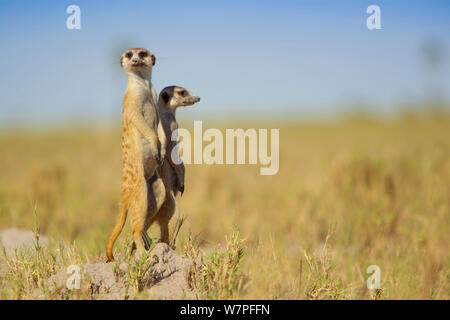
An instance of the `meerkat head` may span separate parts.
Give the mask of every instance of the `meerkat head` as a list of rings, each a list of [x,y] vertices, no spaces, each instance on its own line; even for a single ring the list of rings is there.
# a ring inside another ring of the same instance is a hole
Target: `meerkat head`
[[[146,71],[150,71],[155,64],[156,59],[154,55],[145,48],[132,48],[125,51],[125,52],[121,57],[120,62],[121,66],[125,71],[138,72]]]
[[[160,101],[171,109],[173,110],[180,106],[190,106],[200,101],[200,97],[193,95],[189,91],[182,87],[176,86],[170,86],[163,89],[160,94]]]

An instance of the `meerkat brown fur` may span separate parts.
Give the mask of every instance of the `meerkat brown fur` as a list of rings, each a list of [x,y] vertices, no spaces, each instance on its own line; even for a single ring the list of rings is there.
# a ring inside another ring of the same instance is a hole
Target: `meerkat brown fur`
[[[200,101],[199,97],[192,94],[187,90],[178,86],[171,86],[163,89],[160,93],[158,103],[158,113],[167,138],[166,157],[166,161],[158,168],[158,172],[163,180],[166,190],[166,195],[164,203],[155,216],[151,219],[150,226],[155,219],[158,222],[161,233],[161,242],[169,243],[169,237],[168,224],[175,211],[178,210],[175,198],[179,190],[183,194],[184,190],[185,169],[184,165],[179,158],[178,150],[174,150],[177,142],[171,139],[174,132],[178,128],[178,124],[176,120],[176,109],[181,106],[190,106]],[[176,157],[176,162],[173,157]]]
[[[152,85],[151,80],[152,68],[155,63],[155,56],[145,49],[139,48],[137,49],[128,49],[122,56],[120,62],[128,77],[128,86],[123,101],[122,124],[122,149],[123,155],[122,184],[118,217],[113,231],[107,244],[107,257],[109,262],[113,260],[112,248],[124,225],[128,212],[131,219],[133,239],[139,254],[145,249],[149,249],[148,236],[146,232],[150,218],[147,180],[156,175],[152,184],[155,197],[153,210],[155,214],[159,210],[165,198],[165,187],[156,170],[158,166],[165,157],[167,140],[156,110],[156,91]]]

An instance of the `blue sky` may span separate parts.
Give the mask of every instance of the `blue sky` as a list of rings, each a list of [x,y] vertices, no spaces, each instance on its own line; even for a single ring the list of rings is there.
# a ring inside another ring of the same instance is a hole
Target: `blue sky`
[[[338,113],[361,101],[380,111],[392,111],[399,103],[419,101],[426,95],[425,70],[418,49],[426,39],[437,39],[446,50],[447,58],[439,73],[443,93],[450,100],[450,1],[416,1],[412,0],[368,1],[323,0],[283,1],[73,1],[2,1],[0,17],[0,123],[45,123],[55,121],[112,121],[120,119],[122,97],[126,88],[126,78],[119,64],[120,54],[129,47],[145,47],[156,54],[157,62],[153,74],[153,83],[158,91],[168,85],[181,85],[200,96],[203,101],[181,116],[188,118],[217,117],[239,118],[258,112],[269,117],[282,113],[298,117],[311,114]],[[366,27],[366,8],[372,4],[380,5],[382,29],[370,31]],[[81,30],[67,30],[66,25],[66,7],[76,3],[81,9]]]

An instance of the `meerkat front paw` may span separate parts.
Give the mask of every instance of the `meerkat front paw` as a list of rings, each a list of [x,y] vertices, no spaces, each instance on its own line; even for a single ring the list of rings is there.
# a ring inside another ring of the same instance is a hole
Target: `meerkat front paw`
[[[161,160],[163,163],[166,156],[166,150],[165,148],[161,148]]]
[[[158,163],[161,167],[164,163],[165,159],[165,154],[164,154],[160,152]]]
[[[162,161],[160,153],[157,148],[153,148],[152,151],[152,156],[160,165],[162,162]]]
[[[180,190],[181,196],[182,196],[184,192],[185,187],[183,186],[185,185],[179,185],[178,188],[179,192]]]

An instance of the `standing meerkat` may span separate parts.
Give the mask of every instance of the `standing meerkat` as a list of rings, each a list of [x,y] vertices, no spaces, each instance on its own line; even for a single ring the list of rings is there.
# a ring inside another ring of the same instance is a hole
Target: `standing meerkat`
[[[168,224],[175,211],[178,210],[175,198],[179,190],[183,194],[184,190],[185,168],[181,160],[175,162],[172,156],[179,157],[178,150],[174,150],[178,141],[172,141],[171,137],[176,129],[178,129],[178,124],[176,120],[176,109],[181,106],[190,106],[200,101],[200,97],[194,95],[184,88],[177,86],[170,86],[163,89],[160,93],[158,103],[158,113],[167,138],[166,158],[163,164],[158,168],[158,172],[163,180],[166,190],[166,196],[163,204],[155,216],[151,218],[149,226],[156,220],[160,226],[161,238],[161,242],[169,243],[169,235]]]
[[[146,232],[149,221],[148,214],[152,214],[149,209],[155,213],[159,210],[165,199],[165,187],[156,170],[158,166],[165,157],[167,140],[156,110],[156,91],[151,82],[152,67],[155,63],[155,56],[145,49],[141,48],[136,48],[125,51],[120,60],[121,66],[125,70],[128,80],[128,86],[123,101],[122,124],[122,149],[123,155],[122,184],[118,217],[114,228],[106,247],[108,262],[113,260],[112,248],[124,225],[128,213],[130,213],[134,243],[140,254],[144,249],[149,249],[148,236]],[[154,176],[151,189],[154,197],[154,204],[149,204],[147,180]]]

